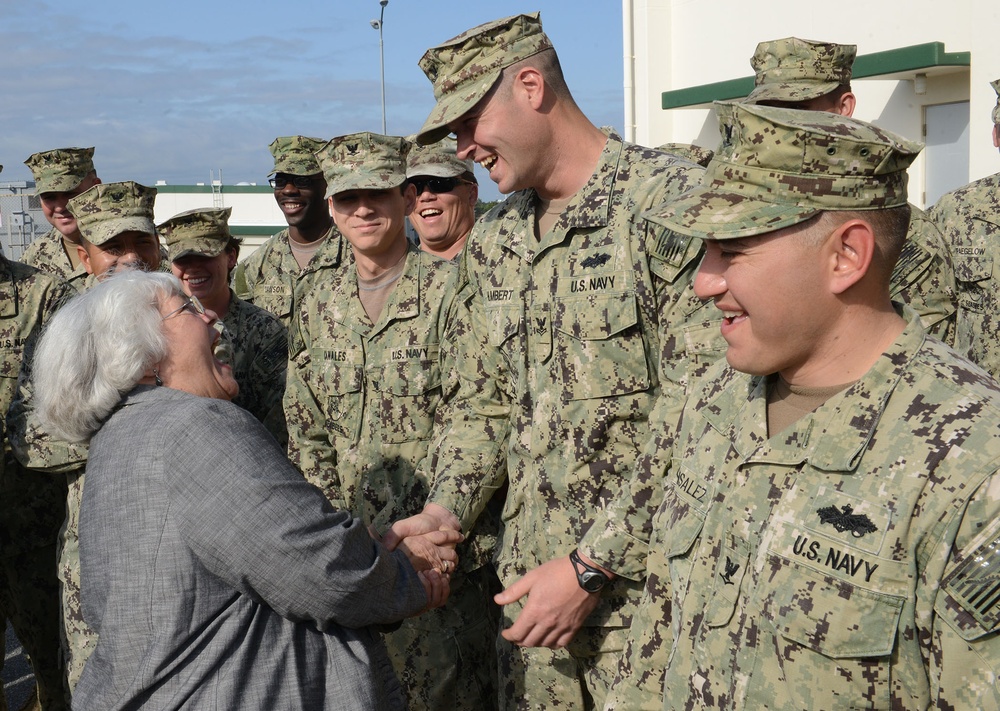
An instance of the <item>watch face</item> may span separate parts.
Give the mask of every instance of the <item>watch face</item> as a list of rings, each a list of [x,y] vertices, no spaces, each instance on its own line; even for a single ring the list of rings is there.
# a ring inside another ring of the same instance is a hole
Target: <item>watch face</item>
[[[606,583],[606,577],[600,573],[591,571],[585,571],[580,577],[580,585],[587,592],[592,593],[600,591]]]

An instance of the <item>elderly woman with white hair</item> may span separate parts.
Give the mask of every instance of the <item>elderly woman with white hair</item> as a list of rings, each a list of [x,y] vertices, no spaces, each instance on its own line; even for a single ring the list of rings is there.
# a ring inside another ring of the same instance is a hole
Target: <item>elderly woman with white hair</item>
[[[92,709],[320,709],[400,709],[404,702],[381,641],[370,626],[390,623],[444,602],[448,579],[431,568],[418,574],[413,566],[426,567],[413,553],[386,552],[350,514],[338,511],[292,467],[272,438],[253,416],[228,401],[239,391],[230,369],[212,354],[218,338],[213,313],[185,295],[173,275],[127,271],[72,299],[52,320],[39,345],[34,367],[38,416],[50,430],[72,441],[91,441],[80,523],[83,611],[100,638],[74,693],[74,707]],[[453,568],[458,534],[443,531],[422,542],[421,553]]]

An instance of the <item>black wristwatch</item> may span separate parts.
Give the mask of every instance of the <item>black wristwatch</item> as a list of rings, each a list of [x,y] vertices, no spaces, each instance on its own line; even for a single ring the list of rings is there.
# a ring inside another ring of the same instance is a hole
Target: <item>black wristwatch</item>
[[[611,580],[606,574],[599,569],[589,565],[582,560],[579,555],[578,550],[574,549],[569,555],[572,564],[576,573],[579,585],[585,591],[589,593],[597,593]]]

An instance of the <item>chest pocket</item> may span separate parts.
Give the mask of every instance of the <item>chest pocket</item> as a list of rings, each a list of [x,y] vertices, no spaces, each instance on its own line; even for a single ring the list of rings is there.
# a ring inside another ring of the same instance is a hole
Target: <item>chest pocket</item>
[[[254,305],[260,307],[280,318],[282,322],[287,324],[292,314],[293,302],[293,295],[291,287],[285,284],[273,284],[263,283],[255,286],[250,299]]]
[[[0,348],[0,377],[17,379],[23,359],[23,349],[21,346]]]
[[[761,589],[763,618],[772,624],[778,635],[796,646],[788,648],[787,657],[795,658],[796,664],[786,664],[759,675],[755,682],[766,686],[772,674],[784,672],[787,689],[800,691],[809,708],[843,708],[888,709],[890,704],[890,663],[896,644],[898,627],[905,600],[904,596],[867,589],[796,563],[780,555],[768,554],[765,562]],[[815,679],[839,679],[838,684],[816,684]],[[845,699],[856,699],[858,706],[844,706]]]
[[[957,244],[952,248],[960,309],[982,313],[989,313],[995,311],[998,302],[993,275],[993,246],[1000,237],[1000,226],[984,220],[970,220],[969,232],[963,239],[961,244]]]
[[[516,336],[521,329],[521,323],[523,319],[522,307],[520,303],[506,303],[502,304],[488,303],[485,308],[487,319],[488,337],[490,345],[499,349],[511,363],[510,354],[516,340]]]
[[[604,292],[584,297],[565,297],[556,299],[553,316],[553,328],[562,337],[555,339],[555,354],[558,359],[563,388],[563,399],[567,401],[618,396],[647,390],[655,384],[650,374],[645,345],[639,322],[638,307],[634,293],[628,291],[617,293]]]
[[[384,442],[395,443],[426,440],[430,438],[436,408],[441,396],[441,378],[438,355],[439,345],[433,345],[397,349],[396,353],[406,359],[393,362],[370,372],[370,379],[373,419],[381,433]]]
[[[312,352],[312,363],[322,363],[316,370],[317,378],[313,386],[317,391],[317,398],[321,400],[325,411],[327,429],[332,433],[353,443],[359,438],[363,411],[363,386],[364,372],[362,367],[354,363],[350,357],[351,351],[337,350],[326,350],[314,348]]]

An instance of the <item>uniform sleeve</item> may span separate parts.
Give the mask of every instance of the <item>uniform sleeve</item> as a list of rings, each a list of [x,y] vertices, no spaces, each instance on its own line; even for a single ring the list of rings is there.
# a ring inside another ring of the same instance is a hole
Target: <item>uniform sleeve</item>
[[[580,548],[584,554],[620,576],[636,580],[644,579],[653,517],[662,501],[665,478],[671,459],[671,450],[688,389],[709,366],[724,357],[726,345],[720,331],[720,312],[710,303],[702,302],[694,293],[692,283],[701,258],[701,242],[678,234],[648,219],[644,224],[646,245],[657,303],[659,352],[657,364],[660,388],[656,403],[649,417],[650,435],[634,466],[629,479],[611,505],[599,512],[594,523],[580,541]]]
[[[928,676],[931,684],[932,708],[1000,709],[1000,590],[996,581],[1000,578],[1000,474],[994,473],[973,495],[961,517],[952,545],[942,545],[947,561],[934,604],[934,619],[931,627]],[[924,574],[920,584],[933,593],[937,588],[937,580],[927,580]]]
[[[286,385],[286,374],[288,359],[288,346],[287,331],[278,319],[268,317],[250,321],[249,326],[255,329],[253,348],[253,358],[250,365],[249,378],[251,389],[246,407],[250,411],[262,422],[283,447],[287,441],[287,434],[283,410],[283,397]]]
[[[660,395],[650,417],[651,435],[636,462],[628,482],[622,488],[614,501],[598,513],[594,523],[580,541],[579,548],[586,556],[620,576],[639,581],[646,576],[646,561],[652,530],[652,520],[663,499],[667,471],[671,460],[672,444],[677,428],[681,407],[676,397]]]
[[[164,462],[170,502],[187,545],[210,571],[246,594],[260,600],[289,620],[311,620],[321,628],[331,621],[346,627],[392,623],[417,612],[427,603],[422,584],[402,552],[389,553],[370,538],[364,525],[345,511],[337,511],[290,466],[259,423],[247,413],[221,403],[198,413],[199,423],[177,428],[166,436]]]
[[[86,444],[66,442],[55,438],[42,428],[34,411],[33,398],[32,367],[35,347],[40,333],[36,331],[26,343],[15,395],[7,416],[8,441],[17,459],[27,468],[48,473],[67,473],[76,471],[86,463],[88,448]],[[59,280],[44,292],[39,307],[44,324],[67,301],[77,294],[72,288]]]
[[[466,278],[465,263],[460,265],[454,311],[442,340],[442,398],[435,413],[435,426],[427,460],[420,467],[429,473],[430,489],[428,500],[453,512],[460,520],[464,531],[469,531],[491,499],[506,481],[506,447],[511,428],[510,396],[507,384],[508,368],[497,348],[491,347],[486,336],[488,332],[483,303],[477,288]]]
[[[237,264],[232,277],[232,287],[234,292],[239,299],[252,303],[252,295],[247,276],[247,260],[243,260]]]
[[[950,345],[954,345],[957,304],[954,268],[950,252],[941,231],[934,223],[932,213],[925,214],[914,208],[907,237],[901,254],[891,276],[890,293],[892,299],[908,305],[920,315],[922,326],[932,335]]]

